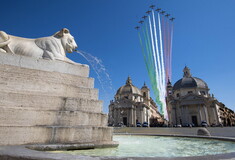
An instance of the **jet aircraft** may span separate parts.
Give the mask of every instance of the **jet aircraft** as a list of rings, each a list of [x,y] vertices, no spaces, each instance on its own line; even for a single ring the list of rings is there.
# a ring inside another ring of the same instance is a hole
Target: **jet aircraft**
[[[151,5],[150,8],[154,9],[155,5]]]
[[[150,14],[151,11],[148,11],[145,13]]]
[[[173,21],[175,18],[172,17],[170,20]]]
[[[134,28],[138,30],[138,29],[141,27],[137,26]]]
[[[140,20],[142,21],[137,22],[141,24],[145,21]]]
[[[165,11],[161,11],[160,14],[164,15]]]
[[[171,14],[168,14],[164,15],[168,18],[170,15]]]
[[[141,17],[144,19],[148,17],[146,16]]]
[[[162,8],[159,8],[155,10],[155,11],[159,12],[161,9]]]

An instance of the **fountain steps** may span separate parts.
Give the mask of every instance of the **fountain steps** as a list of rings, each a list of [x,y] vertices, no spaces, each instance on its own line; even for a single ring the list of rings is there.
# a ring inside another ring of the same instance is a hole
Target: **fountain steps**
[[[57,111],[81,111],[93,113],[100,113],[102,112],[103,102],[99,100],[95,100],[82,98],[62,97],[56,96],[36,95],[13,93],[0,92],[0,106],[3,108],[25,109],[36,110],[40,110],[44,111],[48,110]]]
[[[105,127],[87,126],[82,126],[73,127],[51,126],[1,126],[0,129],[0,140],[1,144],[8,145],[34,144],[73,144],[92,143],[96,143],[98,142],[102,144],[102,142],[107,143],[107,140],[111,145],[112,139],[112,128]]]
[[[1,80],[0,84],[0,88],[1,92],[24,94],[35,95],[57,96],[64,97],[80,97],[88,99],[92,99],[97,100],[98,98],[98,90],[93,88],[89,88],[77,87],[72,85],[56,84],[52,83],[34,82],[22,81],[18,81],[12,82],[6,81],[2,82]]]
[[[36,70],[31,69],[21,68],[15,66],[5,65],[1,65],[0,68],[1,75],[0,76],[0,82],[4,84],[15,85],[15,83],[23,82],[28,84],[29,85],[35,85],[40,82],[41,87],[45,86],[46,88],[47,84],[52,84],[56,86],[61,87],[58,85],[71,86],[86,88],[94,88],[94,79],[92,78],[84,77],[75,75],[67,74],[63,74],[56,72],[51,72]],[[37,87],[36,85],[35,88]]]
[[[0,121],[0,126],[31,126],[44,125],[65,126],[75,126],[86,125],[93,126],[91,125],[102,127],[107,126],[107,115],[105,114],[96,113],[92,113],[80,111],[48,111],[28,110],[24,109],[6,108],[1,108]],[[7,117],[4,115],[8,115]]]
[[[72,64],[65,62],[44,60],[42,59],[38,60],[27,57],[16,55],[8,55],[0,52],[0,140],[0,145],[13,145],[36,144],[53,144],[61,143],[65,144],[76,143],[107,143],[112,144],[112,128],[107,127],[107,115],[102,113],[102,101],[98,101],[98,90],[94,88],[94,79],[88,78],[89,70],[88,65]]]

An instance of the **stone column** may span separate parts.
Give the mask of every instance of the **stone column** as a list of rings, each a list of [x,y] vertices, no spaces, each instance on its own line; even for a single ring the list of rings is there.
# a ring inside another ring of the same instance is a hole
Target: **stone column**
[[[116,126],[119,122],[119,118],[120,120],[119,115],[119,109],[117,107],[114,112],[115,112],[114,115],[115,118],[114,119],[115,122],[114,123]]]
[[[134,119],[133,117],[134,122],[135,123],[133,123],[135,127],[136,125],[136,107],[134,105],[133,113],[134,111],[133,115]]]
[[[208,125],[210,125],[209,122],[208,116],[208,112],[206,107],[207,106],[203,105],[205,117],[205,119]]]
[[[178,124],[177,119],[178,119],[177,114],[177,108],[176,107],[179,107],[175,105],[175,109],[174,108],[175,113],[174,117],[175,115],[174,119],[175,117],[175,124]]]
[[[181,105],[180,108],[180,115],[179,124],[181,124],[182,125],[184,120],[183,107],[183,105]]]
[[[214,119],[216,123],[217,126],[219,123],[219,121],[218,116],[216,112],[218,112],[216,110],[216,106],[213,106],[212,110],[213,110]]]
[[[143,111],[144,115],[143,122],[146,122],[147,116],[146,118],[147,114],[146,115],[147,111],[146,113],[147,109],[145,107],[144,109],[144,113]]]
[[[143,108],[141,108],[140,111],[140,123],[143,123],[143,116],[144,118],[143,112]]]
[[[198,109],[199,117],[199,124],[197,125],[200,125],[202,120],[201,109],[200,105],[198,105]]]
[[[133,117],[134,119],[133,114],[133,107],[131,107],[130,112],[130,121],[129,122],[130,126],[133,126]]]
[[[147,120],[147,108],[145,108],[144,115],[144,120],[142,121],[146,122]]]
[[[149,123],[149,109],[146,109],[147,117],[146,121]]]

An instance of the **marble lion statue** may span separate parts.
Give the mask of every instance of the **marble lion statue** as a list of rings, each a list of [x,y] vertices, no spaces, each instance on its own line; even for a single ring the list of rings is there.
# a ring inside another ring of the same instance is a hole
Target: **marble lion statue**
[[[72,53],[77,47],[77,45],[75,41],[73,36],[70,33],[68,29],[64,28],[52,35],[52,36],[35,39],[31,39],[18,37],[10,35],[9,35],[3,31],[0,31],[0,51],[3,52],[7,53],[16,54],[38,58],[42,58],[47,59],[54,60],[71,61],[66,57],[66,53]]]

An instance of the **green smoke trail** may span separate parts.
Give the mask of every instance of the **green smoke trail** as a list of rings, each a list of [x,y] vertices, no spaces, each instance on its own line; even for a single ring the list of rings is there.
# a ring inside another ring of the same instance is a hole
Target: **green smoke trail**
[[[151,78],[150,80],[152,81],[152,76],[154,76],[151,71],[152,71],[154,67],[153,65],[153,61],[151,53],[151,51],[150,47],[151,47],[147,37],[148,34],[146,28],[143,28],[142,31],[143,31],[143,35],[145,44],[146,52],[143,52],[147,55],[144,57],[147,57],[146,61],[147,60],[146,64],[147,62],[149,70],[149,75]]]
[[[146,28],[143,29],[144,38],[146,47],[146,51],[148,59],[148,60],[147,64],[151,65],[149,67],[149,75],[152,87],[156,88],[155,87],[154,78],[155,75],[153,71],[154,68],[152,56],[151,51],[152,53],[151,48],[151,47],[148,37],[148,33],[147,26],[146,24]]]
[[[143,30],[145,31],[143,32],[146,46],[147,51],[148,61],[150,64],[151,69],[154,69],[154,63],[152,55],[152,45],[151,47],[149,36],[147,24],[145,24],[145,28]]]
[[[142,40],[140,33],[139,31],[138,34],[141,46],[142,52],[144,59],[145,64],[147,69],[148,75],[151,75],[149,67],[147,57],[146,59],[146,54],[144,48]]]
[[[152,87],[155,88],[157,87],[154,84],[154,77],[153,73],[155,72],[152,72],[154,68],[153,64],[153,60],[150,53],[151,52],[150,45],[147,39],[146,34],[146,30],[142,29],[144,37],[145,47],[144,47],[140,32],[138,32],[140,42],[142,50],[142,52],[144,59],[148,74],[148,75],[150,78],[151,84],[153,84]],[[146,48],[146,52],[145,50]]]
[[[147,53],[149,58],[148,59],[149,64],[150,62],[150,67],[151,71],[150,74],[151,72],[150,78],[151,82],[154,82],[155,72],[153,72],[155,68],[153,59],[152,55],[153,55],[152,51],[152,47],[150,43],[150,41],[148,29],[147,24],[145,26],[145,30],[144,35],[146,43]],[[154,85],[156,84],[154,83],[153,83]]]

